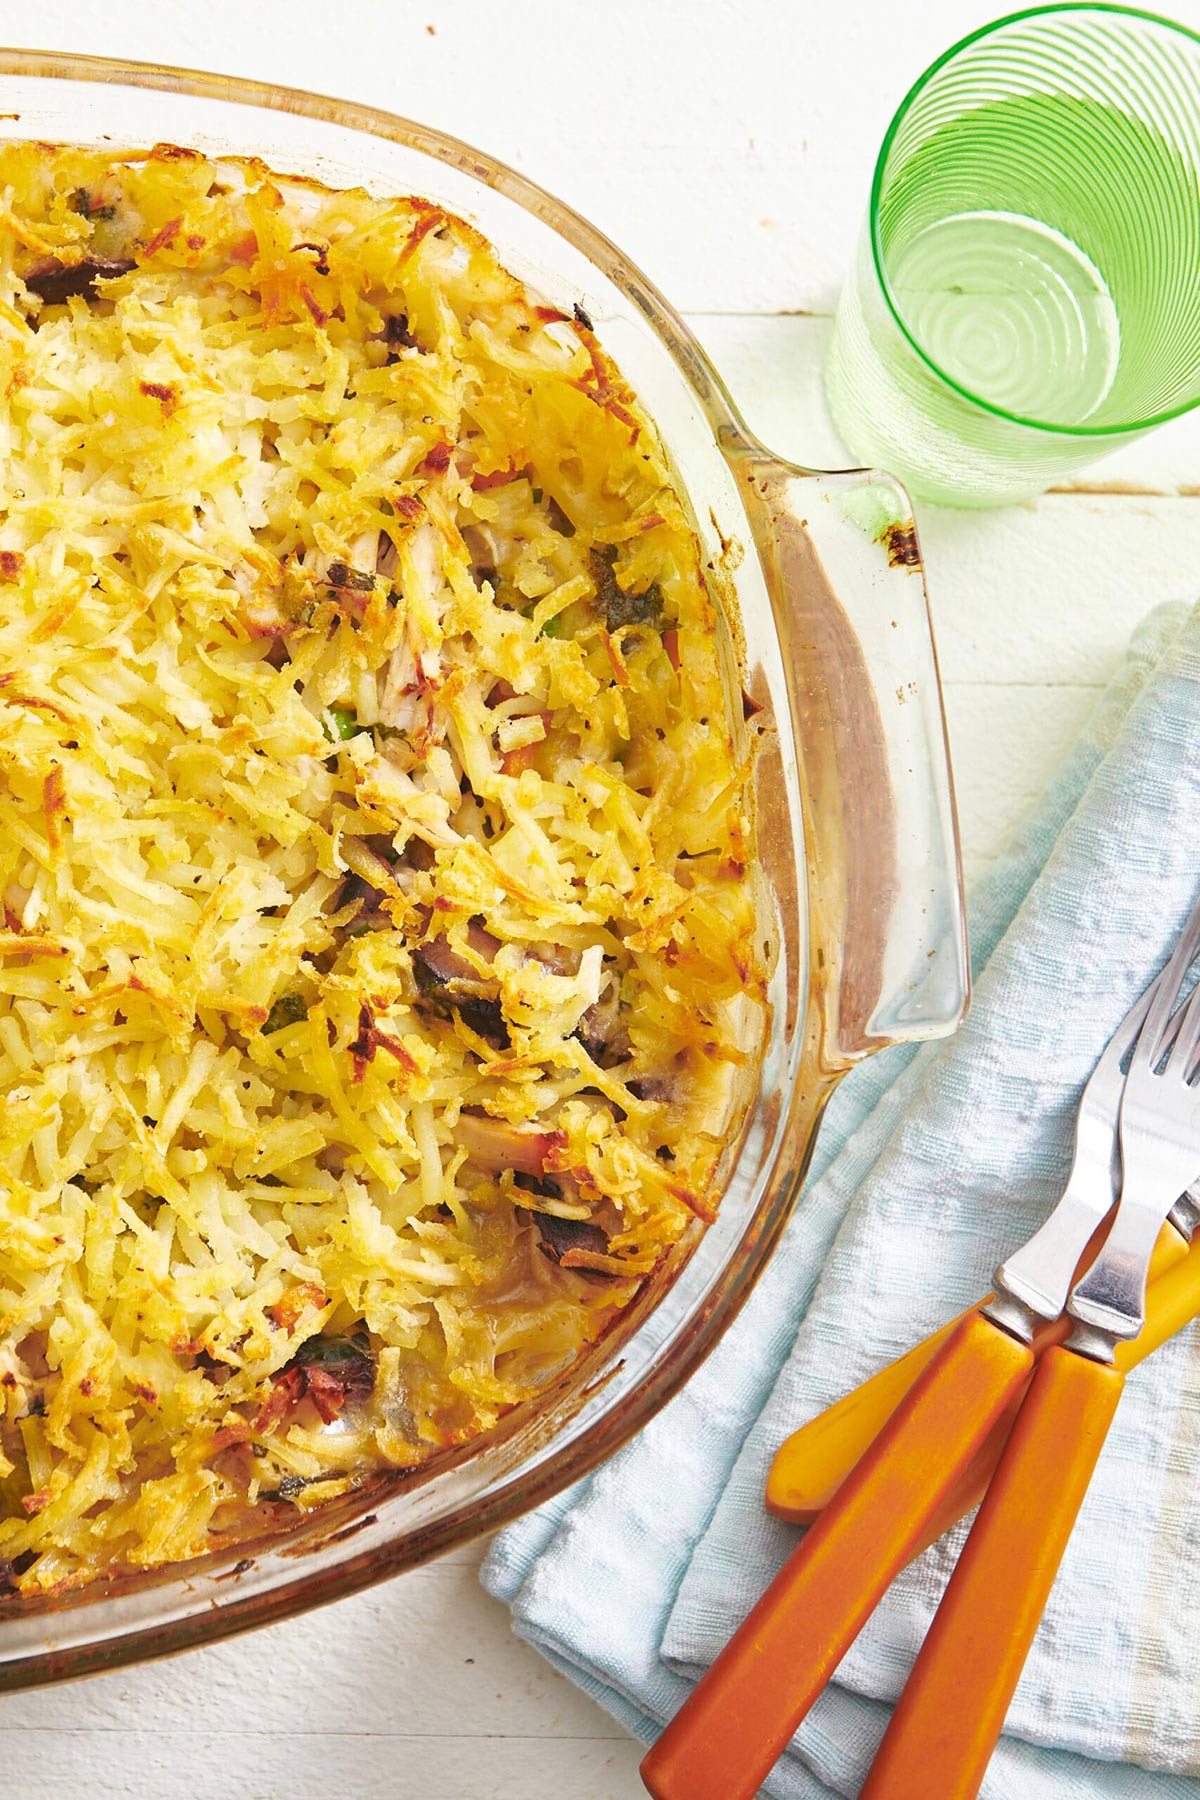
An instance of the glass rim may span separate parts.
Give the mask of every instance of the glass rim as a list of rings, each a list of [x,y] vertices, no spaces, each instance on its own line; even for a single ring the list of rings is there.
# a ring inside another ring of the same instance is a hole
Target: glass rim
[[[1055,436],[1100,439],[1148,430],[1182,416],[1200,404],[1200,393],[1160,411],[1120,423],[1102,425],[1058,424],[1031,418],[988,401],[948,373],[923,347],[907,322],[897,302],[888,276],[880,229],[880,204],[885,168],[895,137],[914,102],[940,70],[973,44],[1008,27],[1030,19],[1075,13],[1110,14],[1162,27],[1200,47],[1200,32],[1165,16],[1115,0],[1052,0],[1048,3],[1025,8],[983,24],[953,43],[923,70],[904,95],[889,123],[875,164],[868,207],[868,231],[875,274],[891,317],[917,356],[941,383],[973,406],[1009,423]]]

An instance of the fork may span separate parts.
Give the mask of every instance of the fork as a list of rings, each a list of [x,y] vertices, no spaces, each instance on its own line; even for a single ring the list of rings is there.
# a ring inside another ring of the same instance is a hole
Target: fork
[[[642,1764],[643,1780],[657,1800],[749,1800],[896,1573],[910,1558],[945,1494],[969,1467],[995,1423],[1028,1383],[1009,1442],[862,1793],[862,1800],[968,1800],[978,1789],[1120,1395],[1123,1377],[1111,1364],[1115,1345],[1142,1329],[1146,1270],[1160,1226],[1200,1165],[1200,1094],[1190,1084],[1200,1057],[1200,989],[1175,1013],[1173,1004],[1200,945],[1199,905],[1150,998],[1124,1085],[1119,1121],[1124,1177],[1116,1217],[1096,1261],[1070,1293],[1071,1337],[1044,1353],[1030,1382],[1037,1320],[1060,1311],[1071,1277],[1019,1253],[998,1271],[994,1298],[964,1318]]]
[[[1170,1012],[1196,949],[1184,939],[1158,988],[1131,1060],[1120,1109],[1121,1194],[1112,1228],[1096,1260],[1072,1290],[1066,1309],[1076,1326],[1064,1345],[1043,1355],[1008,1444],[860,1794],[862,1800],[968,1800],[978,1792],[1122,1390],[1125,1376],[1111,1365],[1117,1343],[1135,1338],[1145,1322],[1146,1273],[1160,1226],[1179,1192],[1194,1176],[1200,1136],[1200,985],[1173,1019]]]
[[[1076,1115],[1071,1168],[1061,1196],[1043,1226],[1000,1267],[1003,1283],[1023,1294],[1050,1323],[1041,1328],[1034,1343],[1038,1353],[1068,1336],[1072,1322],[1061,1311],[1091,1237],[1115,1202],[1120,1187],[1119,1112],[1128,1060],[1159,986],[1168,974],[1165,968],[1116,1028],[1083,1090]],[[792,1433],[777,1450],[766,1485],[766,1506],[778,1516],[802,1525],[814,1521],[960,1321],[966,1311]],[[960,1485],[929,1528],[931,1542],[978,1504],[1001,1455],[1008,1430],[1002,1420]],[[1183,1258],[1200,1222],[1200,1187],[1179,1196],[1158,1239],[1150,1275],[1152,1284]],[[989,1295],[965,1311],[979,1310],[993,1297]]]

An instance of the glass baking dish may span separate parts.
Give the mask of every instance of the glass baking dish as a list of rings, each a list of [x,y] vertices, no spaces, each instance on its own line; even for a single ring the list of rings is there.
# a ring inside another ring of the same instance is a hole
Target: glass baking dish
[[[689,505],[759,739],[756,786],[763,951],[771,970],[768,1038],[729,1135],[719,1219],[652,1279],[623,1322],[535,1404],[514,1410],[494,1435],[414,1474],[382,1478],[287,1528],[200,1561],[95,1584],[57,1599],[8,1601],[0,1609],[0,1689],[63,1678],[198,1644],[344,1595],[494,1528],[580,1478],[649,1420],[718,1340],[758,1277],[798,1195],[821,1110],[837,1081],[855,1062],[886,1045],[950,1032],[967,1005],[968,977],[956,823],[934,647],[910,502],[894,481],[867,470],[820,475],[775,458],[752,438],[688,328],[634,266],[577,214],[505,166],[443,134],[367,107],[221,76],[37,52],[0,51],[0,138],[147,148],[162,141],[221,155],[258,156],[276,170],[384,194],[421,194],[476,223],[532,291],[567,312],[578,304],[655,421]]]

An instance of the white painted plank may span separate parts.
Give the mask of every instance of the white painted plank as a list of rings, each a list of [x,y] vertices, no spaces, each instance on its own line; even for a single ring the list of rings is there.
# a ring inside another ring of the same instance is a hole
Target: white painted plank
[[[0,1729],[7,1743],[0,1783],[3,1800],[55,1800],[73,1790],[104,1800],[291,1800],[553,1800],[637,1800],[639,1751],[617,1725],[510,1633],[507,1611],[481,1593],[477,1580],[478,1549],[294,1621],[176,1659],[97,1677],[81,1684],[0,1698]]]
[[[1200,504],[1193,500],[1047,496],[1033,505],[979,516],[922,507],[917,510],[944,681],[1023,685],[1104,684],[1111,676],[1138,621],[1157,603],[1200,598]]]
[[[270,1729],[234,1737],[219,1732],[165,1733],[132,1723],[123,1733],[89,1730],[52,1735],[37,1731],[17,1733],[6,1745],[0,1789],[8,1800],[61,1800],[69,1794],[90,1800],[346,1800],[646,1800],[636,1769],[642,1751],[630,1740],[584,1743],[513,1737],[476,1740],[364,1734],[335,1721],[325,1710],[318,1685],[309,1679],[309,1729],[284,1735]]]
[[[95,1677],[83,1684],[0,1698],[0,1734],[7,1740],[31,1730],[50,1736],[57,1730],[122,1733],[134,1725],[187,1737],[202,1731],[242,1739],[268,1729],[288,1739],[326,1728],[341,1733],[419,1738],[618,1739],[625,1734],[511,1633],[507,1611],[479,1590],[475,1566],[442,1562],[412,1572],[386,1585],[292,1621],[169,1660]]]
[[[1003,686],[968,682],[946,687],[946,710],[956,782],[967,888],[978,878],[1030,812],[1052,774],[1071,747],[1097,699],[1100,689],[1065,685],[1057,687]]]

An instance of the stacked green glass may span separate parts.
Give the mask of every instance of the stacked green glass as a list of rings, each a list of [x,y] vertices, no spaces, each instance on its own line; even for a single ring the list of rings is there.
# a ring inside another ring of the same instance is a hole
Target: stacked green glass
[[[990,24],[947,51],[912,87],[891,124],[878,158],[866,225],[839,309],[827,370],[827,393],[836,424],[858,460],[894,472],[918,495],[957,505],[986,505],[1028,497],[1200,401],[1200,36],[1167,20],[1125,7],[1087,4],[1038,8]]]

